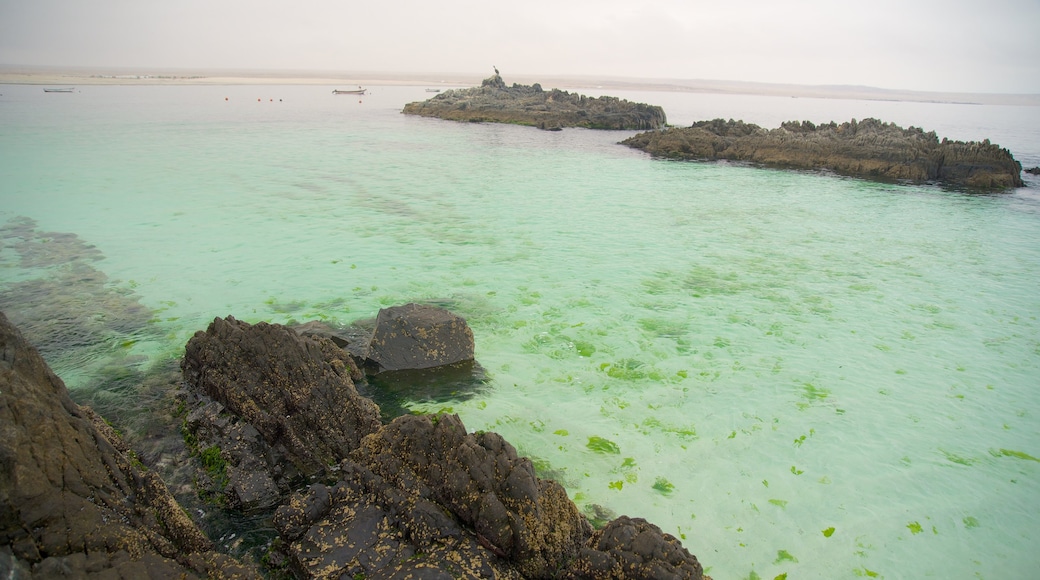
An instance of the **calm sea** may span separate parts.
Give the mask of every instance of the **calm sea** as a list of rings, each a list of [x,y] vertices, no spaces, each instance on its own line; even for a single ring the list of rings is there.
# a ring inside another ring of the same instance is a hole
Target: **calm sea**
[[[369,96],[333,95],[323,86],[81,87],[71,94],[44,93],[40,87],[0,85],[0,306],[31,334],[71,389],[96,388],[177,358],[189,337],[217,316],[283,322],[321,319],[338,325],[374,316],[381,307],[415,301],[444,304],[469,319],[488,380],[476,396],[410,404],[414,411],[451,410],[472,430],[496,430],[563,484],[586,511],[645,517],[684,542],[716,578],[1028,578],[1040,564],[1040,184],[998,195],[974,195],[934,187],[881,184],[810,172],[778,171],[724,163],[662,162],[616,144],[627,132],[543,131],[517,126],[454,123],[401,115],[402,104],[431,96],[421,87],[372,87]],[[1010,149],[1026,168],[1040,164],[1040,108],[661,93],[614,92],[617,96],[664,106],[673,125],[723,116],[774,127],[787,120],[838,121],[875,117],[961,140],[988,139]]]

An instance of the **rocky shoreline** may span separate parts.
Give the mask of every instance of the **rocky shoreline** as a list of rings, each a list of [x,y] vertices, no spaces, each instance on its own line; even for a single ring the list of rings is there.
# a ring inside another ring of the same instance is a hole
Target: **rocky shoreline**
[[[732,160],[774,167],[828,171],[861,178],[917,183],[932,183],[976,190],[1001,190],[1023,186],[1021,165],[1008,151],[986,140],[982,142],[940,141],[935,133],[912,127],[905,129],[893,124],[869,118],[859,121],[815,125],[809,122],[787,122],[772,131],[740,121],[718,119],[694,123],[691,127],[644,132],[624,140],[622,144],[645,151],[655,157],[682,160]]]
[[[184,383],[184,438],[202,474],[195,483],[221,509],[243,513],[268,512],[277,536],[259,562],[243,561],[220,552],[175,500],[158,474],[144,465],[115,429],[94,412],[73,402],[62,382],[1,312],[0,322],[0,571],[5,577],[410,578],[705,578],[700,563],[678,540],[645,520],[620,516],[596,530],[556,482],[536,476],[532,462],[494,432],[469,433],[457,415],[403,415],[384,423],[377,405],[357,392],[366,372],[391,372],[372,363],[415,358],[401,355],[400,348],[421,350],[420,366],[472,356],[472,334],[461,319],[434,307],[411,305],[390,310],[362,349],[356,339],[309,327],[305,336],[285,326],[217,318],[188,342],[182,364]]]
[[[667,120],[661,107],[619,99],[615,97],[589,97],[555,89],[544,91],[540,84],[507,86],[498,73],[483,81],[480,87],[450,90],[439,94],[425,101],[408,103],[403,108],[404,114],[432,117],[458,121],[508,123],[537,127],[546,130],[559,130],[565,127],[611,130],[649,130],[664,126]]]

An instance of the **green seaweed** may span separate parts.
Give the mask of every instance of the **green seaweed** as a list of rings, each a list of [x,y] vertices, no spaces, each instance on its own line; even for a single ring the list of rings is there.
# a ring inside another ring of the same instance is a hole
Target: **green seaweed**
[[[779,499],[769,499],[768,502],[781,508],[785,508],[788,503],[788,501]]]
[[[798,559],[785,550],[777,550],[777,557],[773,564],[779,564],[782,562],[788,562],[797,563]]]
[[[979,527],[980,525],[979,521],[974,517],[970,516],[966,516],[962,521],[965,527],[969,529]]]
[[[1020,451],[1012,450],[1002,448],[998,450],[990,450],[991,455],[998,457],[1009,457],[1036,462],[1040,462],[1040,459]]]
[[[960,465],[969,466],[973,465],[976,461],[972,459],[960,456],[946,451],[942,449],[938,449],[945,457],[949,461]]]
[[[906,527],[910,530],[910,532],[914,535],[921,533],[923,530],[922,526],[917,521],[913,521],[908,523]]]
[[[822,531],[823,536],[827,538],[831,537],[834,533],[836,529],[832,526],[827,528],[823,530]]]
[[[596,436],[590,436],[587,444],[587,448],[596,453],[611,454],[620,454],[620,450],[617,444],[607,439]]]
[[[653,489],[665,495],[671,494],[674,490],[674,484],[662,477],[658,477],[652,487]]]

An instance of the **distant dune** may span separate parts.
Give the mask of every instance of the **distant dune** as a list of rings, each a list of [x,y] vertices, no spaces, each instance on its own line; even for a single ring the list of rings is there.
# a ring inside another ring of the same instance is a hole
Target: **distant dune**
[[[164,85],[302,84],[323,85],[415,85],[442,87],[466,87],[479,86],[486,73],[412,73],[378,72],[297,71],[134,69],[97,69],[0,65],[0,84],[67,85]],[[857,86],[805,85],[695,79],[667,79],[517,74],[509,73],[510,80],[522,84],[538,83],[547,88],[574,89],[623,90],[761,95],[790,97],[1003,105],[1040,106],[1040,94],[954,93],[914,91]]]

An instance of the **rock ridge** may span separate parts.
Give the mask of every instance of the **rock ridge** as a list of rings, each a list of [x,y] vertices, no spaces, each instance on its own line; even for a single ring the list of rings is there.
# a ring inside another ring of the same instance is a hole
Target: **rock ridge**
[[[425,101],[407,103],[402,113],[459,121],[507,123],[531,126],[546,130],[557,130],[567,127],[612,130],[650,130],[665,126],[666,117],[662,107],[640,103],[636,103],[610,96],[590,97],[556,89],[545,91],[540,84],[507,86],[498,73],[483,81],[480,87],[444,91]]]
[[[829,171],[861,178],[937,184],[976,190],[1000,190],[1023,186],[1020,164],[1009,151],[989,142],[964,142],[938,138],[935,133],[914,127],[906,129],[871,117],[860,121],[815,125],[810,122],[787,121],[778,128],[769,130],[741,121],[717,119],[697,122],[689,127],[640,133],[621,142],[625,145],[645,151],[656,157],[686,160],[733,160],[777,167]]]

